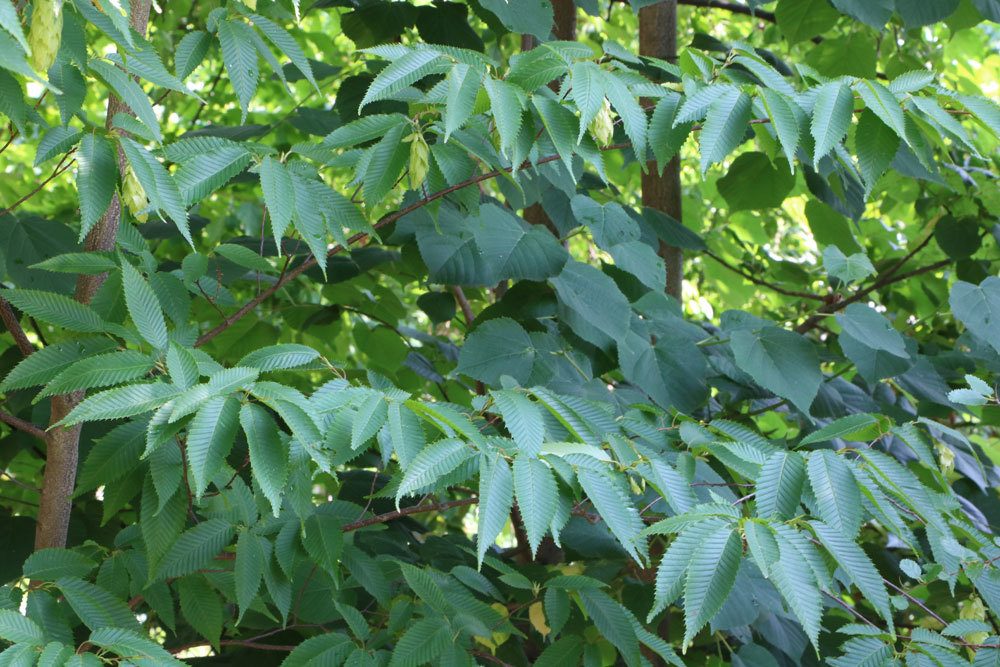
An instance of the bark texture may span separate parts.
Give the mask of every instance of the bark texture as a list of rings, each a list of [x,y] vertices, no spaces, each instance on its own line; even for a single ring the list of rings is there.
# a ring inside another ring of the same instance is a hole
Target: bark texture
[[[677,58],[677,0],[667,0],[641,9],[639,13],[640,35],[640,54],[675,62]],[[677,220],[681,221],[681,192],[679,159],[676,155],[664,169],[662,176],[658,175],[655,164],[651,161],[647,166],[647,172],[642,177],[642,204],[663,212]],[[661,242],[659,252],[666,265],[666,292],[680,300],[683,278],[683,250]]]
[[[72,411],[84,398],[84,391],[51,398],[50,425],[47,439],[45,472],[36,527],[35,549],[65,547],[67,538],[78,461],[81,426],[63,427],[51,427]],[[121,206],[117,193],[104,215],[87,236],[84,246],[87,251],[114,250],[120,220]],[[107,273],[96,275],[81,275],[77,281],[75,299],[88,305],[107,277]],[[145,36],[152,0],[137,0],[131,3],[131,24],[136,31]],[[106,126],[110,128],[116,113],[131,113],[122,101],[113,96],[108,101]],[[120,169],[124,170],[125,159],[120,150],[118,156]]]

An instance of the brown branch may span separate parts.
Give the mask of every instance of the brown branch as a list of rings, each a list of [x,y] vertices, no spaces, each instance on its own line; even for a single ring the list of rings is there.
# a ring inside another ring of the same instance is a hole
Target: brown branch
[[[838,310],[862,300],[875,291],[882,288],[905,280],[920,275],[940,269],[952,263],[951,259],[945,259],[904,273],[883,277],[846,299],[836,303]],[[827,313],[817,313],[811,316],[796,328],[797,332],[801,334],[816,328],[823,319],[830,315]]]
[[[218,642],[219,646],[238,646],[258,650],[284,652],[293,652],[299,645],[280,645],[264,644],[247,640],[222,640]],[[196,648],[211,646],[211,643],[206,641],[188,643],[181,646],[168,649],[171,654],[178,654]]]
[[[751,7],[721,0],[677,0],[677,5],[716,9],[720,9],[735,13],[749,16],[773,23],[777,21],[773,12],[761,10],[753,10]]]
[[[55,426],[64,418],[84,399],[85,391],[77,391],[65,395],[53,396],[51,400],[50,425],[46,440],[46,459],[43,485],[36,525],[34,546],[36,550],[54,547],[65,548],[71,512],[73,508],[72,499],[79,457],[80,424],[69,427]],[[122,202],[116,193],[112,198],[107,210],[86,237],[84,247],[88,251],[114,250],[120,221]],[[75,299],[80,303],[88,305],[107,277],[107,272],[96,275],[80,275],[76,282]],[[131,27],[141,35],[146,35],[151,0],[137,0],[132,2]],[[110,128],[117,113],[130,113],[129,106],[112,94],[108,99],[105,125]],[[126,160],[120,147],[117,155],[120,171],[125,172]]]
[[[748,272],[736,266],[729,263],[717,255],[708,250],[704,250],[701,252],[711,258],[729,270],[741,276],[745,279],[752,283],[769,289],[783,295],[807,299],[822,301],[826,301],[825,297],[817,294],[800,291],[790,290],[761,279]]]
[[[37,185],[34,189],[0,212],[0,217],[11,213],[39,192],[51,181],[63,173],[71,167],[75,160],[71,160],[64,165],[62,161],[58,163],[51,174]]]
[[[35,351],[34,347],[28,339],[23,329],[10,304],[0,295],[0,319],[11,334],[23,357],[27,357]]]
[[[36,438],[44,441],[46,438],[46,434],[44,430],[32,423],[0,410],[0,422],[5,423],[14,428],[30,435]]]
[[[196,339],[195,346],[201,346],[215,338],[245,316],[257,306],[300,275],[317,264],[315,256],[311,256],[283,275],[275,283],[252,299],[214,328]],[[396,212],[386,216],[373,225],[373,230],[378,230],[427,205],[466,187],[496,178],[502,174],[512,172],[514,168],[509,167],[477,175],[454,185],[431,194]],[[354,244],[368,239],[370,234],[362,232],[349,237],[347,246],[335,245],[327,253],[328,257],[339,254]],[[542,158],[534,163],[526,162],[519,166],[517,171],[562,159],[560,155],[551,155]],[[614,150],[630,147],[629,142],[605,146],[601,150]]]
[[[469,506],[478,503],[478,498],[467,498],[458,500],[407,507],[400,510],[386,513],[346,524],[342,528],[342,532],[349,532],[374,525],[385,523],[410,515],[435,511],[445,510],[457,507]]]

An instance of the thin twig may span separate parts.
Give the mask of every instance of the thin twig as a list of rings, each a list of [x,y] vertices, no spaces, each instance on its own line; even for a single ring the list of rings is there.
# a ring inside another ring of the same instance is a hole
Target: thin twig
[[[0,319],[11,334],[23,357],[27,357],[35,351],[34,347],[27,337],[10,304],[0,295]]]
[[[35,195],[44,188],[47,184],[70,168],[76,160],[71,160],[63,166],[61,162],[57,165],[49,177],[40,182],[32,191],[22,197],[7,208],[0,212],[0,217],[9,214]]]
[[[825,301],[825,297],[817,294],[802,291],[790,290],[761,279],[746,271],[730,263],[708,250],[704,250],[701,252],[711,258],[726,268],[742,277],[752,283],[769,289],[783,295],[821,301]]]
[[[0,410],[0,422],[5,423],[14,428],[34,437],[44,441],[46,437],[45,431],[41,428],[32,423]]]
[[[346,524],[340,529],[344,532],[349,532],[374,525],[388,522],[396,519],[415,514],[444,510],[477,504],[479,498],[467,498],[458,500],[428,504],[421,504],[386,513]]]

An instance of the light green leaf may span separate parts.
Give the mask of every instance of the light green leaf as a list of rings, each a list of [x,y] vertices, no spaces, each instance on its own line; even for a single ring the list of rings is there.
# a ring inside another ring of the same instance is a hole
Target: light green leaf
[[[270,155],[263,159],[260,168],[260,177],[264,196],[271,222],[274,239],[279,252],[282,247],[281,240],[294,215],[295,209],[295,191],[291,178],[284,165]]]
[[[626,551],[638,562],[644,562],[648,557],[645,538],[640,537],[644,525],[621,479],[605,468],[595,470],[579,467],[577,471],[578,481],[599,514]]]
[[[241,406],[239,418],[247,439],[252,472],[264,495],[270,503],[275,517],[279,515],[282,494],[289,475],[289,446],[287,440],[282,437],[274,420],[262,407],[249,403]]]
[[[137,143],[126,137],[120,137],[119,143],[152,205],[170,218],[177,227],[183,237],[193,246],[193,242],[190,235],[187,211],[183,203],[183,198],[173,178],[163,165],[148,151]]]
[[[218,26],[218,34],[224,65],[230,82],[238,97],[242,111],[241,122],[245,122],[250,104],[256,92],[259,78],[259,59],[253,31],[247,24],[239,20],[222,20]]]
[[[164,350],[168,345],[168,335],[164,318],[158,299],[149,284],[132,264],[126,260],[121,259],[124,298],[131,318],[142,336],[158,350]]]
[[[58,425],[66,426],[86,421],[110,420],[133,416],[154,410],[171,399],[177,394],[176,389],[167,384],[158,382],[123,386],[103,391],[87,398],[69,413]]]
[[[481,570],[484,555],[500,533],[509,518],[513,500],[513,479],[510,467],[506,460],[500,455],[491,456],[484,453],[481,457],[479,487],[479,518],[477,540],[477,549],[478,565]]]
[[[702,175],[713,164],[721,161],[744,140],[751,111],[751,97],[737,88],[726,91],[710,105],[700,136],[700,164]]]
[[[862,509],[860,492],[848,465],[840,456],[829,450],[818,450],[810,453],[808,460],[808,476],[816,501],[817,513],[828,525],[839,531],[845,536],[851,538],[857,534],[862,518]]]
[[[758,517],[767,518],[789,519],[795,515],[801,498],[801,494],[806,475],[805,464],[800,454],[793,451],[780,451],[771,455],[763,465],[756,483],[756,512]]]
[[[811,521],[810,525],[824,546],[834,557],[838,565],[850,578],[869,602],[873,605],[889,626],[890,631],[893,631],[893,614],[886,588],[880,575],[865,552],[846,534],[833,526],[819,521]]]
[[[888,432],[891,427],[891,421],[882,416],[865,413],[858,413],[835,420],[829,424],[809,434],[800,441],[800,446],[824,442],[837,438],[841,438],[850,441],[868,441]]]
[[[875,269],[867,255],[862,252],[846,256],[837,245],[830,245],[823,249],[823,264],[829,275],[844,283],[850,283],[857,282],[877,273]]]
[[[413,460],[406,470],[396,493],[396,500],[397,508],[401,497],[433,484],[440,478],[453,470],[473,456],[473,450],[463,441],[450,438],[437,441],[420,452]]]
[[[189,425],[186,446],[187,459],[192,479],[192,490],[199,499],[210,482],[220,469],[233,445],[240,407],[238,402],[233,396],[217,395],[205,401]]]
[[[800,623],[813,645],[818,648],[818,639],[823,608],[823,598],[810,565],[793,543],[788,540],[784,531],[775,531],[774,537],[779,553],[779,558],[770,564],[770,578]]]
[[[93,631],[87,641],[91,644],[111,651],[123,657],[141,664],[144,659],[149,660],[158,667],[179,667],[184,664],[176,659],[159,644],[133,630],[129,630],[121,628],[100,628]]]
[[[236,366],[242,367],[255,368],[263,372],[296,368],[310,363],[320,356],[319,352],[305,345],[287,343],[263,347],[251,352],[238,361]]]
[[[173,175],[184,205],[189,206],[206,199],[215,191],[245,170],[251,159],[249,152],[242,147],[237,146],[216,149],[209,153],[198,155],[183,162]]]
[[[103,137],[92,134],[85,134],[81,140],[76,156],[78,165],[77,176],[77,186],[81,217],[81,225],[80,238],[83,239],[105,213],[114,195],[119,176],[118,164],[116,152],[110,141]]]
[[[639,649],[639,643],[628,612],[624,607],[602,590],[584,588],[577,592],[584,609],[602,636],[613,644],[618,650],[622,658],[629,667],[637,666],[642,664]]]
[[[373,81],[362,100],[359,109],[370,103],[391,97],[402,90],[426,76],[437,71],[440,65],[440,56],[432,50],[410,50],[403,56],[395,60],[382,70]]]
[[[492,397],[508,431],[513,439],[519,450],[531,455],[537,455],[541,448],[545,430],[542,412],[539,406],[522,393],[509,390],[500,390],[491,392]]]
[[[138,629],[138,624],[133,613],[126,604],[103,588],[75,577],[62,577],[55,582],[56,587],[60,590],[69,605],[84,624],[93,631],[103,628],[115,628]]]
[[[813,159],[815,163],[828,154],[845,136],[851,123],[853,111],[853,95],[849,86],[842,82],[835,80],[821,86],[816,94],[812,114],[810,129],[815,142]]]
[[[0,295],[14,306],[28,315],[37,319],[71,331],[97,333],[105,331],[108,325],[104,321],[93,309],[67,296],[38,290],[22,289],[5,289]]]
[[[521,455],[514,460],[513,472],[515,493],[518,505],[524,524],[532,554],[536,553],[543,537],[548,530],[555,512],[558,489],[551,468],[540,460]]]
[[[110,386],[141,378],[153,368],[155,361],[149,356],[133,350],[123,350],[86,358],[73,364],[60,373],[40,391],[35,400],[36,402],[44,397],[68,393],[76,390]]]
[[[343,535],[341,521],[332,515],[319,512],[314,512],[305,522],[303,540],[303,545],[313,561],[332,576],[336,576],[339,568],[339,563],[343,547]]]
[[[523,93],[515,86],[502,80],[486,77],[484,81],[484,86],[490,101],[491,109],[499,136],[501,149],[506,153],[516,144],[522,121],[524,106]]]
[[[702,627],[721,609],[734,585],[742,553],[742,545],[739,534],[727,525],[706,535],[693,554],[684,585],[685,613],[685,622],[684,645],[688,645]]]
[[[94,58],[89,61],[88,66],[95,75],[107,84],[122,101],[135,113],[137,118],[147,127],[156,141],[162,141],[162,135],[157,117],[150,100],[139,84],[118,67],[100,58]]]
[[[222,549],[230,543],[235,531],[232,525],[222,519],[212,518],[203,521],[184,532],[164,556],[156,569],[154,580],[183,576],[209,566]]]
[[[45,638],[41,627],[34,621],[15,611],[0,608],[0,638],[13,643],[38,647],[44,645]]]

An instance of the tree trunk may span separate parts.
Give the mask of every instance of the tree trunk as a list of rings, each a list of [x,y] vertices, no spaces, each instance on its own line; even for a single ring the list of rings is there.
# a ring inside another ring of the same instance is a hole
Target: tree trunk
[[[557,40],[572,41],[576,39],[576,7],[573,0],[553,0],[554,19],[552,31]],[[535,203],[524,209],[523,218],[532,225],[542,225],[546,227],[558,238],[559,232],[545,211],[541,203]],[[535,38],[530,35],[522,35],[522,50],[526,51],[532,49],[536,44]],[[548,85],[555,91],[559,82],[555,80]]]
[[[675,62],[677,58],[677,0],[667,0],[644,8],[639,11],[640,35],[640,54]],[[667,165],[661,177],[657,174],[656,165],[651,161],[647,166],[647,173],[642,175],[642,205],[659,210],[679,221],[681,220],[681,194],[679,157],[675,156]],[[680,300],[683,276],[683,259],[682,250],[661,242],[659,253],[666,265],[666,292]]]
[[[51,398],[50,428],[47,439],[45,472],[36,527],[35,549],[65,547],[71,511],[78,461],[81,426],[51,428],[73,410],[84,399],[84,391]],[[114,250],[121,214],[121,203],[116,193],[108,209],[86,238],[84,246],[87,251]],[[97,275],[80,275],[77,281],[75,299],[88,305],[108,275],[104,273]],[[137,0],[132,3],[131,24],[136,31],[145,36],[150,10],[151,0]],[[112,95],[108,102],[106,126],[110,128],[116,113],[129,113],[128,106]],[[120,168],[124,171],[125,157],[119,149],[118,158]]]

